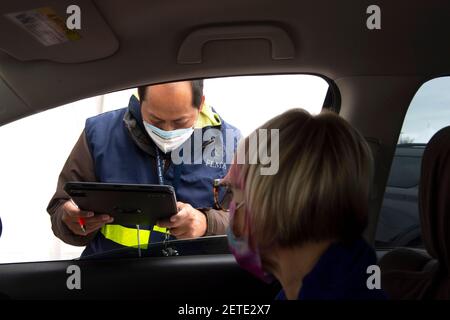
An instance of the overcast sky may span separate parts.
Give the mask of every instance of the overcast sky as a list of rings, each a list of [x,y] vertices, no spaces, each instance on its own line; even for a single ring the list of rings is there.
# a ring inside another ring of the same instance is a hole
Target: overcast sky
[[[414,143],[427,143],[434,133],[446,126],[450,125],[450,77],[442,77],[427,82],[419,89],[412,101],[405,118],[402,130],[403,135],[412,138]]]

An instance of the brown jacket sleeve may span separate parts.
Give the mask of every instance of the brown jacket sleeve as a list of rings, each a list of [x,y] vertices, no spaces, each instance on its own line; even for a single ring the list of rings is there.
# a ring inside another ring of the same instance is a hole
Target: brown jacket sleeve
[[[226,233],[226,229],[229,223],[229,212],[220,210],[210,209],[202,209],[201,211],[206,215],[207,221],[207,230],[204,236],[218,235],[222,235]]]
[[[63,211],[62,206],[70,198],[63,189],[66,182],[71,181],[80,181],[93,182],[97,181],[95,173],[93,160],[89,149],[84,131],[83,131],[67,160],[59,176],[56,191],[48,205],[47,210],[51,217],[52,229],[55,235],[67,244],[78,246],[86,246],[94,237],[96,233],[95,231],[87,236],[80,236],[73,233],[65,224],[62,220]]]

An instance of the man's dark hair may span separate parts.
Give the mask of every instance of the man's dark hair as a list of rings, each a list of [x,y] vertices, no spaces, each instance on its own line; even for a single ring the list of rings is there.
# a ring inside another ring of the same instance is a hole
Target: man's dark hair
[[[203,94],[203,80],[193,80],[189,82],[191,82],[192,92],[192,103],[195,108],[199,108],[202,100]],[[146,88],[150,86],[141,86],[139,87],[138,88],[138,93],[140,101],[141,101],[145,100],[146,96]]]

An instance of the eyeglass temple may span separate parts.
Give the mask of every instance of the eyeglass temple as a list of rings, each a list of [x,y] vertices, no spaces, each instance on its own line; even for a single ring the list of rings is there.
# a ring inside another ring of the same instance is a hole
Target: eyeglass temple
[[[213,182],[213,190],[214,200],[214,204],[216,208],[217,209],[221,209],[221,205],[219,202],[219,191],[218,189],[220,185],[222,179],[214,179]]]

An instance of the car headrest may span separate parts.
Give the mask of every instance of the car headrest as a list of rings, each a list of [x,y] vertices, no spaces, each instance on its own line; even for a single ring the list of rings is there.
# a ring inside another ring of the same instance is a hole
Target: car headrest
[[[419,203],[420,217],[423,241],[428,252],[431,256],[439,260],[440,266],[445,270],[449,270],[450,246],[450,141],[450,126],[442,129],[435,134],[428,143],[423,155],[421,173],[421,177],[419,187]]]

